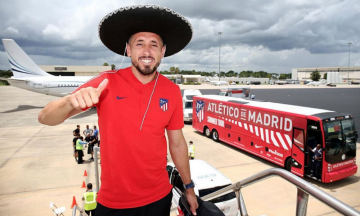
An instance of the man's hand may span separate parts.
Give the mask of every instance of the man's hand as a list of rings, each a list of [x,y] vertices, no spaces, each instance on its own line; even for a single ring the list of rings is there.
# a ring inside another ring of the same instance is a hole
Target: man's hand
[[[186,189],[186,197],[190,207],[190,211],[191,211],[193,215],[197,215],[196,213],[196,209],[199,207],[195,193],[193,188],[191,189]]]
[[[102,92],[106,87],[108,83],[108,79],[104,79],[97,88],[90,87],[84,88],[71,95],[70,96],[70,102],[72,107],[76,109],[84,109],[90,107],[91,107],[99,102],[99,98]]]

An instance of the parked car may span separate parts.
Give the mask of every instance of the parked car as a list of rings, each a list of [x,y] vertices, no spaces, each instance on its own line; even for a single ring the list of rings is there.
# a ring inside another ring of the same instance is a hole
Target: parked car
[[[226,187],[232,184],[231,180],[215,168],[203,160],[196,160],[189,160],[192,179],[195,185],[195,194],[201,197],[209,194]],[[211,200],[209,201],[213,203],[227,216],[236,216],[240,215],[238,208],[237,200],[235,192],[230,193]],[[172,207],[179,210],[178,205],[181,195],[178,190],[174,188],[173,190]],[[172,179],[177,179],[177,176],[173,175],[179,175],[173,163],[168,163],[167,168],[169,173],[170,183]],[[180,182],[177,187],[182,190],[182,185]],[[179,212],[176,213],[179,215]]]

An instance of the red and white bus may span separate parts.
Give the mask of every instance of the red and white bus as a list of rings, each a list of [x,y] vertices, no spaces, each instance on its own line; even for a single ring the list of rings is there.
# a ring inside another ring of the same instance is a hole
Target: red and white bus
[[[317,180],[327,183],[336,181],[347,177],[353,175],[357,172],[356,157],[356,147],[357,133],[352,115],[327,110],[275,103],[250,100],[214,95],[194,96],[193,109],[193,128],[216,141],[221,141],[270,161],[283,167],[295,174],[302,177],[311,175],[313,171],[313,154],[308,147],[312,149],[318,144],[322,145],[321,179]]]

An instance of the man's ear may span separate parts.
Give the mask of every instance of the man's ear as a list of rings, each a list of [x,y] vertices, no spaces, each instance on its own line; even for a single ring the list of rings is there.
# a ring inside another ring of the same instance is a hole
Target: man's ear
[[[131,53],[130,46],[127,42],[126,44],[126,48],[127,56],[130,57],[131,57]]]
[[[166,45],[165,44],[162,48],[162,58],[164,58],[165,53],[166,49]]]

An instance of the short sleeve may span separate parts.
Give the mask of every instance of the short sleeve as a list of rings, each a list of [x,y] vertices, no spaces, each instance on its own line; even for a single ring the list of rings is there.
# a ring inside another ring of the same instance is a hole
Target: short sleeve
[[[91,87],[96,88],[97,88],[104,79],[107,78],[106,73],[102,72],[104,73],[99,74],[98,76],[94,77],[79,87],[73,92],[70,94],[73,94],[78,91],[82,89],[83,88]],[[86,109],[81,109],[84,111],[85,111],[90,108],[84,108]]]
[[[168,130],[178,130],[183,128],[184,126],[183,111],[182,98],[180,89],[177,85],[176,87],[177,87],[174,93],[173,101],[175,102],[175,108],[169,123],[167,127],[165,128]]]

